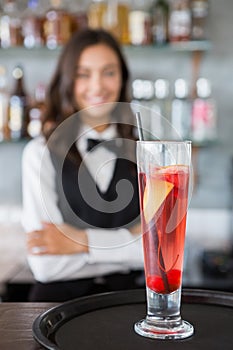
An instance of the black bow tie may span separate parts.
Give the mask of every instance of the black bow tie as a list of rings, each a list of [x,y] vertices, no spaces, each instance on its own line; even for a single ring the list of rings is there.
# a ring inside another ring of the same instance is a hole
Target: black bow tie
[[[101,144],[101,146],[105,147],[107,149],[112,152],[117,153],[117,150],[119,146],[115,140],[108,140],[90,139],[88,137],[87,142],[87,152],[91,151],[96,147]]]
[[[104,144],[105,140],[93,139],[88,138],[87,141],[87,150],[88,152],[93,150],[93,148],[94,148],[99,145],[99,144],[103,142]]]

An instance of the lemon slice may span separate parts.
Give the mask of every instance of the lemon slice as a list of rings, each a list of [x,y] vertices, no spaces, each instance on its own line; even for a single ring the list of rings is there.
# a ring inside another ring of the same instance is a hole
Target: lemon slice
[[[145,188],[143,199],[143,204],[144,216],[146,223],[150,223],[149,222],[154,216],[166,198],[173,188],[174,186],[172,183],[165,181],[153,179],[149,179],[151,180],[148,180]]]

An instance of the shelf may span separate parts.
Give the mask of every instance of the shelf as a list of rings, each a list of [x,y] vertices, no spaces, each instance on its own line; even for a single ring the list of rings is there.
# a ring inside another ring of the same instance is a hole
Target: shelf
[[[4,140],[0,141],[0,148],[1,146],[10,145],[23,145],[23,146],[27,144],[31,139],[29,138],[22,138],[24,139],[14,140]]]
[[[203,41],[196,41],[182,42],[172,43],[168,45],[171,50],[174,51],[207,51],[211,49],[212,47],[211,42],[207,40]]]
[[[1,59],[8,59],[12,58],[14,59],[18,59],[21,57],[30,57],[35,56],[33,57],[38,57],[38,55],[41,57],[47,57],[45,58],[51,57],[58,56],[61,51],[61,47],[54,49],[53,50],[43,46],[43,47],[28,49],[24,47],[20,46],[19,47],[1,48],[0,49],[0,53]]]
[[[185,52],[203,51],[207,51],[211,49],[212,47],[211,42],[207,40],[203,40],[205,41],[187,41],[170,43],[162,45],[133,45],[125,45],[123,46],[125,50],[141,50],[145,51],[149,50],[154,51],[152,50],[163,51],[167,51],[174,52],[181,51]]]
[[[170,43],[162,45],[157,45],[153,44],[149,45],[122,45],[123,48],[127,50],[143,50],[174,51],[206,51],[210,50],[212,46],[210,41],[206,40],[201,41],[187,41]],[[34,48],[29,49],[22,46],[16,46],[18,47],[0,48],[2,54],[6,53],[7,55],[12,52],[23,53],[39,53],[37,52],[44,53],[42,52],[51,53],[55,53],[60,52],[62,48],[61,46],[54,49],[50,49],[45,46]]]

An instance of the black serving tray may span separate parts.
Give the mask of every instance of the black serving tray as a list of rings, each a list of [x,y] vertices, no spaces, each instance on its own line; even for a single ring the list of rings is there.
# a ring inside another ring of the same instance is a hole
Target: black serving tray
[[[107,293],[86,297],[76,299],[52,308],[38,316],[33,323],[33,333],[35,340],[47,349],[60,350],[137,350],[148,350],[152,349],[167,350],[224,350],[233,349],[233,293],[218,292],[203,290],[192,290],[184,289],[182,292],[182,304],[181,311],[183,319],[192,323],[195,329],[195,333],[192,337],[182,340],[156,340],[142,337],[134,332],[134,323],[142,318],[146,315],[146,307],[145,290],[133,290]]]

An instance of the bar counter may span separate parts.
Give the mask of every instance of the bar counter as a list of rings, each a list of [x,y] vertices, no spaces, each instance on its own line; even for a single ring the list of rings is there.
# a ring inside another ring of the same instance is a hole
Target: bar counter
[[[133,329],[135,322],[144,317],[146,312],[145,289],[129,290],[94,295],[75,299],[65,303],[0,303],[0,350],[38,350],[42,349],[71,350],[90,350],[94,348],[104,350],[153,350],[157,348],[161,350],[229,350],[233,349],[232,325],[233,321],[233,293],[193,289],[182,289],[182,317],[192,323],[195,330],[194,335],[184,340],[153,340],[139,336]]]
[[[0,303],[0,350],[34,350],[45,349],[41,346],[33,339],[32,325],[34,320],[39,314],[56,305],[57,304],[51,303]]]

